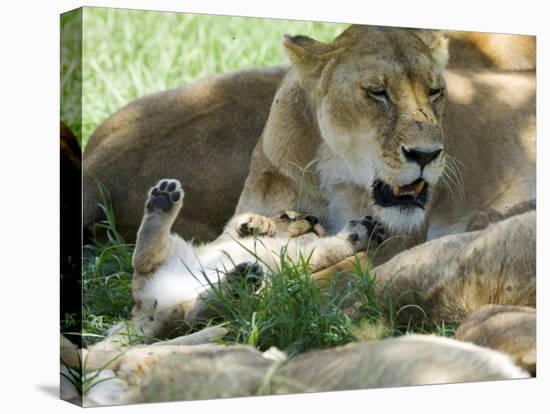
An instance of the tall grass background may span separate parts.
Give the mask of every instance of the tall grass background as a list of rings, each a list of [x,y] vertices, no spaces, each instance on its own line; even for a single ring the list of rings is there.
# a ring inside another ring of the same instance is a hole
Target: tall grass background
[[[83,74],[82,131],[80,138],[83,147],[94,129],[112,113],[132,100],[147,94],[188,84],[203,76],[246,68],[283,64],[287,62],[281,47],[282,34],[305,34],[322,41],[330,41],[347,26],[329,23],[257,18],[204,15],[102,8],[85,8],[83,12]],[[79,117],[69,105],[62,114],[62,118],[74,131],[78,131]],[[62,79],[62,98],[68,95]]]

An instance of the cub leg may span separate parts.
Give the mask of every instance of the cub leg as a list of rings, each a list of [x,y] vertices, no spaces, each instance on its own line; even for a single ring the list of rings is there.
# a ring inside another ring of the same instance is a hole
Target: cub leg
[[[133,256],[133,265],[135,273],[144,274],[150,273],[154,268],[165,260],[170,250],[170,230],[183,203],[184,193],[178,180],[172,179],[163,179],[150,189],[142,221],[138,231],[135,250]]]
[[[132,260],[134,271],[132,286],[135,305],[132,311],[131,327],[125,322],[121,322],[111,328],[106,338],[90,347],[87,352],[94,353],[119,350],[131,344],[131,337],[134,333],[139,336],[143,336],[142,341],[147,341],[159,334],[164,326],[164,321],[157,314],[154,303],[149,299],[140,297],[143,284],[156,267],[164,261],[168,256],[173,238],[170,234],[171,227],[182,206],[184,193],[178,180],[172,179],[162,179],[149,190],[143,218],[137,236],[136,246],[134,251]]]
[[[366,250],[376,245],[380,244],[384,241],[385,233],[383,228],[380,223],[376,221],[370,216],[365,216],[360,219],[348,221],[344,227],[337,235],[330,237],[315,240],[311,245],[307,246],[306,256],[307,258],[307,251],[312,252],[310,262],[311,272],[315,272],[337,263],[359,251]]]

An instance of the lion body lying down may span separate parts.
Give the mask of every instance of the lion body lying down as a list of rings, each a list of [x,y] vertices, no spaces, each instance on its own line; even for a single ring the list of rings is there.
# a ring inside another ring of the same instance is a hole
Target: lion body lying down
[[[141,208],[146,200],[145,190],[163,177],[185,177],[188,203],[174,224],[174,230],[185,238],[197,237],[203,240],[214,240],[232,216],[247,173],[251,154],[267,118],[274,93],[286,71],[283,67],[244,70],[205,78],[191,85],[146,96],[130,103],[111,116],[96,129],[89,139],[83,155],[83,225],[88,228],[101,217],[98,182],[104,184],[109,191],[116,215],[117,229],[128,241],[134,241],[142,218]]]
[[[375,290],[380,299],[388,296],[395,306],[416,305],[405,310],[399,315],[402,321],[407,322],[411,319],[422,320],[426,318],[433,323],[441,321],[460,322],[468,315],[487,304],[536,307],[536,212],[532,210],[489,225],[486,229],[447,236],[424,243],[399,254],[383,264],[373,268],[371,272],[376,281]],[[338,274],[343,273],[341,283],[345,283],[345,272],[354,270],[356,264],[355,260],[346,260],[313,275],[319,285],[324,286]],[[370,259],[359,253],[360,260],[367,264]]]
[[[470,68],[474,67],[483,68],[490,68],[498,70],[536,70],[536,37],[525,35],[499,34],[493,33],[448,31],[446,34],[449,38],[449,50],[450,54],[449,67],[458,68]]]
[[[116,378],[93,387],[88,395],[84,396],[84,405],[120,404],[153,401],[204,399],[288,393],[360,389],[520,378],[530,377],[528,373],[515,365],[506,354],[447,338],[425,335],[407,335],[402,337],[363,343],[356,343],[326,350],[308,352],[286,360],[282,353],[270,350],[263,354],[253,347],[240,345],[227,346],[213,345],[156,345],[132,347],[117,359],[110,363],[104,376]]]
[[[511,356],[515,364],[530,372],[532,376],[536,376],[536,311],[534,307],[503,305],[485,305],[469,315],[460,325],[455,334],[456,339],[503,352]]]

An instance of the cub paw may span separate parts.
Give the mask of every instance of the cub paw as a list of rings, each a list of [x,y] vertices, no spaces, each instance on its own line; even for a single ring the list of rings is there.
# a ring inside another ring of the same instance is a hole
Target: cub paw
[[[251,213],[249,214],[244,214],[237,224],[237,232],[238,236],[242,238],[255,235],[273,237],[276,233],[276,226],[274,222],[270,219],[266,217]]]
[[[381,244],[385,238],[385,231],[381,224],[370,216],[365,216],[360,219],[349,221],[344,228],[341,233],[342,236],[347,237],[347,239],[356,249],[363,249],[375,244]]]
[[[179,181],[175,179],[161,179],[156,185],[151,188],[147,202],[146,207],[148,211],[160,210],[164,212],[169,212],[176,206],[181,204],[184,196],[184,192]]]
[[[229,286],[233,293],[237,293],[239,289],[246,288],[255,291],[259,289],[264,276],[263,270],[258,263],[244,262],[237,265],[232,271],[227,274],[227,278]]]

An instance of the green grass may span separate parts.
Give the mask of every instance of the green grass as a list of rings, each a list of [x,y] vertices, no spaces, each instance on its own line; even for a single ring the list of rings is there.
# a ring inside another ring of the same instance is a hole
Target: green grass
[[[245,277],[230,290],[217,288],[215,296],[210,299],[209,304],[220,313],[220,319],[229,330],[229,335],[225,338],[225,342],[245,343],[256,347],[264,351],[273,345],[292,356],[311,349],[321,349],[350,342],[353,338],[351,331],[353,322],[338,305],[348,293],[331,291],[331,295],[323,295],[315,285],[310,273],[307,258],[302,258],[298,264],[292,265],[287,262],[282,251],[280,258],[280,271],[269,271],[265,276],[265,284],[258,292],[249,287]]]
[[[102,200],[100,206],[104,213],[106,219],[95,224],[94,234],[100,234],[99,238],[94,236],[94,242],[84,246],[83,267],[83,307],[82,311],[83,325],[83,340],[86,346],[96,342],[105,336],[108,329],[120,320],[128,320],[132,303],[131,284],[133,271],[131,259],[134,245],[127,244],[116,230],[116,223],[112,206],[106,188],[99,187]]]
[[[209,300],[209,304],[219,315],[208,323],[224,323],[229,331],[223,342],[248,344],[265,351],[273,345],[293,355],[313,349],[320,349],[345,344],[355,340],[370,340],[416,332],[452,336],[456,326],[443,322],[433,327],[418,318],[414,324],[398,322],[398,314],[409,305],[392,302],[389,294],[376,295],[374,289],[376,281],[371,275],[369,268],[362,266],[357,260],[353,272],[334,276],[329,287],[322,290],[312,281],[308,258],[303,258],[296,264],[287,263],[283,250],[280,257],[279,271],[269,270],[265,276],[265,285],[260,289],[251,289],[245,276],[229,290],[214,286],[215,294]],[[102,235],[93,243],[85,246],[83,265],[83,342],[88,346],[106,336],[108,329],[118,322],[128,320],[132,304],[131,287],[132,270],[131,263],[133,245],[127,244],[117,232],[114,212],[106,190],[100,187],[102,198],[101,206],[106,218],[95,226],[96,232]],[[129,325],[129,335],[139,336]],[[344,278],[345,284],[340,283],[339,277]]]
[[[322,41],[330,41],[347,26],[342,24],[321,23],[283,20],[152,12],[117,9],[85,8],[83,14],[83,62],[82,133],[79,127],[78,105],[70,88],[75,73],[62,80],[62,119],[75,131],[84,146],[93,130],[112,113],[132,100],[147,94],[187,84],[203,76],[246,68],[283,64],[287,62],[281,47],[281,41],[283,33],[296,34],[306,34]],[[62,22],[67,26],[76,22]]]
[[[372,276],[369,267],[362,266],[357,259],[354,271],[335,275],[328,287],[321,290],[313,281],[308,258],[301,258],[298,264],[287,263],[283,250],[280,255],[279,270],[269,271],[265,276],[265,285],[259,290],[250,289],[244,277],[230,290],[217,288],[213,297],[209,299],[210,304],[220,315],[218,322],[223,322],[230,332],[224,339],[226,343],[242,343],[254,346],[264,351],[273,346],[283,350],[290,356],[314,349],[328,348],[359,340],[374,340],[411,333],[433,333],[443,336],[453,336],[455,327],[444,322],[432,327],[422,318],[417,318],[414,322],[398,320],[398,314],[409,305],[402,306],[392,301],[389,292],[376,295],[374,290],[376,281]],[[342,278],[346,283],[342,284],[338,278]]]

